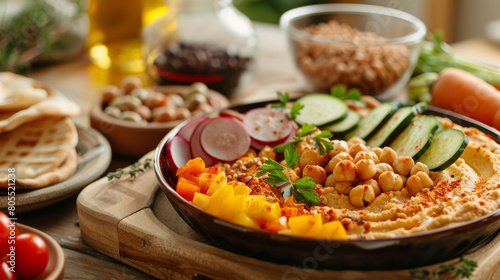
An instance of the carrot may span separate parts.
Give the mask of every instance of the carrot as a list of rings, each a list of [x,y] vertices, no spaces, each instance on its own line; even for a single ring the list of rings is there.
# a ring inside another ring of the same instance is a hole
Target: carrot
[[[490,126],[500,129],[500,93],[495,87],[483,80],[463,70],[455,68],[446,68],[440,72],[439,77],[434,83],[431,88],[432,98],[432,105],[458,113],[467,116]]]

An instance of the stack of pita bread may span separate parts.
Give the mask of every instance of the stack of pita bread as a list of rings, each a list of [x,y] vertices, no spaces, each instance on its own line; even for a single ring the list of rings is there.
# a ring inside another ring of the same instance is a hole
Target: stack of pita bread
[[[73,174],[77,168],[77,154],[75,148],[78,142],[78,135],[74,122],[69,118],[76,116],[81,112],[77,104],[69,100],[61,93],[53,89],[45,87],[33,79],[8,72],[0,72],[0,189],[9,187],[8,169],[15,168],[15,184],[16,190],[23,189],[36,189],[59,183]]]

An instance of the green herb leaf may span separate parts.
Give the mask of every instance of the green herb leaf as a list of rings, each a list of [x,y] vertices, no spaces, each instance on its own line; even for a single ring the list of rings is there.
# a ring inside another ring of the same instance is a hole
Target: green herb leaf
[[[292,107],[291,109],[290,116],[291,119],[294,120],[296,119],[297,115],[299,115],[301,110],[305,107],[305,106],[298,102],[295,102]]]
[[[339,98],[343,100],[349,100],[362,101],[361,97],[361,93],[358,89],[354,88],[347,90],[347,89],[345,85],[336,85],[332,87],[330,91],[332,96]]]
[[[300,128],[298,132],[298,136],[301,138],[315,133],[318,129],[317,130],[315,124],[303,124],[301,128]]]
[[[269,173],[269,177],[266,180],[269,184],[277,186],[281,186],[286,184],[290,182],[288,177],[282,171],[274,170]]]
[[[312,190],[316,189],[316,185],[312,179],[311,177],[304,177],[300,179],[293,183],[293,185],[299,187],[303,188],[312,189]]]
[[[268,171],[275,170],[281,170],[285,168],[284,166],[283,166],[279,163],[272,159],[267,159],[265,163],[264,164],[260,166],[260,169]]]
[[[332,96],[342,99],[346,91],[347,90],[345,85],[336,85],[332,87],[330,91]]]
[[[463,256],[456,262],[451,264],[443,265],[439,266],[434,272],[429,269],[415,269],[410,271],[410,276],[414,279],[428,279],[431,274],[433,278],[438,279],[442,275],[450,272],[454,274],[455,277],[468,278],[472,275],[474,271],[477,266],[477,262],[467,259]]]
[[[292,194],[292,185],[289,181],[289,183],[282,187],[281,190],[282,194],[284,199],[288,199]]]
[[[284,151],[284,155],[287,167],[288,168],[294,168],[295,166],[298,162],[300,158],[300,155],[298,155],[295,146],[291,146],[290,148]]]
[[[302,141],[300,138],[296,137],[294,137],[294,140],[290,142],[283,144],[277,146],[273,148],[273,151],[276,152],[283,152],[287,149],[294,146],[297,142],[298,143]]]

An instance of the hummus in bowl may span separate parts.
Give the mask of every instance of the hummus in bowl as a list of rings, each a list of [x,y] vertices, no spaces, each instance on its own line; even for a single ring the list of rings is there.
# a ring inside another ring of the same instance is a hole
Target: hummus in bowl
[[[347,231],[347,240],[332,240],[307,238],[243,227],[209,214],[182,197],[176,191],[177,178],[172,164],[167,157],[170,153],[168,144],[188,122],[182,124],[172,130],[160,143],[155,153],[155,171],[161,187],[180,216],[194,229],[215,245],[237,253],[273,262],[308,268],[313,264],[315,268],[334,269],[376,270],[414,268],[453,259],[484,245],[495,236],[500,227],[500,193],[498,185],[500,134],[491,128],[469,119],[431,106],[424,114],[438,116],[447,128],[452,127],[463,131],[469,140],[469,144],[459,159],[442,172],[428,172],[433,181],[433,187],[411,195],[406,187],[398,191],[383,192],[367,206],[357,207],[351,204],[348,197],[325,187],[319,194],[322,204],[301,210],[321,215],[325,223],[329,221],[341,221]],[[266,106],[269,102],[233,106],[234,110],[242,113],[252,109]]]
[[[484,216],[495,211],[500,208],[500,146],[490,137],[475,128],[468,128],[457,125],[443,119],[450,126],[462,130],[469,140],[469,144],[459,159],[449,167],[442,171],[428,173],[435,184],[430,190],[412,196],[405,187],[399,191],[381,193],[370,205],[362,208],[354,207],[347,196],[338,193],[331,188],[327,189],[322,193],[324,206],[311,207],[311,210],[322,214],[328,220],[342,220],[347,230],[349,239],[391,237],[449,227]]]

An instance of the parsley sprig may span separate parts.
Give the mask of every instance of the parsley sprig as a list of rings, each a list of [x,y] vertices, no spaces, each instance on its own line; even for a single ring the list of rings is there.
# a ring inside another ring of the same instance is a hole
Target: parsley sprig
[[[332,150],[333,146],[329,140],[333,136],[331,132],[327,130],[322,131],[318,134],[314,134],[318,131],[314,124],[304,124],[299,130],[293,141],[280,145],[276,146],[273,150],[276,152],[283,152],[287,149],[302,141],[302,138],[311,135],[315,143],[314,147],[315,146],[318,148],[320,155],[324,155]]]
[[[277,91],[278,99],[279,103],[275,104],[274,103],[271,107],[285,112],[288,116],[290,119],[295,120],[298,114],[299,115],[300,114],[300,110],[305,106],[298,102],[294,102],[291,108],[289,109],[287,105],[290,100],[290,97],[288,92],[287,91],[284,95],[281,91]]]
[[[314,190],[316,189],[316,185],[311,177],[304,177],[294,182],[291,181],[290,176],[289,169],[294,168],[300,159],[300,155],[298,155],[295,146],[291,146],[284,151],[286,166],[284,166],[277,162],[271,159],[266,160],[264,164],[260,166],[261,171],[256,174],[257,179],[258,178],[268,174],[268,177],[264,180],[271,185],[281,187],[281,191],[284,198],[286,199],[293,195],[294,199],[298,202],[302,202],[308,206],[320,204],[319,196]]]
[[[359,90],[355,88],[352,88],[348,90],[347,89],[345,85],[338,85],[331,87],[330,94],[335,97],[339,98],[343,100],[352,100],[364,103],[361,98],[361,94]]]
[[[132,177],[134,178],[139,174],[145,172],[146,169],[150,169],[152,166],[153,159],[149,158],[146,158],[144,162],[142,162],[138,161],[132,164],[129,169],[124,170],[126,169],[119,168],[114,172],[108,172],[106,176],[109,181],[115,179],[120,179],[124,174],[128,174]]]
[[[427,279],[432,276],[434,279],[438,279],[442,275],[450,272],[454,274],[455,277],[468,278],[471,276],[477,266],[477,262],[472,260],[467,259],[463,256],[456,262],[451,264],[439,266],[434,272],[429,269],[415,269],[410,272],[412,279]]]

